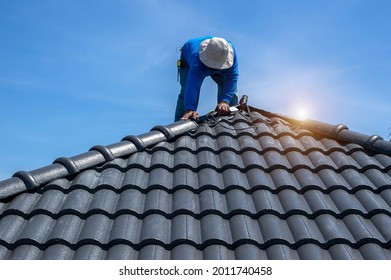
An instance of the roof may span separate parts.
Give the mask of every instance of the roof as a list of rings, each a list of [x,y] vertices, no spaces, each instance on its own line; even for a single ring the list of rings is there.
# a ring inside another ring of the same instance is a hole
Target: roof
[[[69,158],[59,158],[51,165],[28,172],[18,172],[11,178],[0,182],[0,259],[391,259],[391,143],[380,138],[351,131],[344,125],[333,125],[312,120],[303,122],[248,106],[243,102],[232,115],[218,118],[210,114],[203,117],[200,122],[182,121],[164,126],[156,126],[150,132],[137,136],[127,136],[119,142],[108,146],[96,146],[86,153]]]

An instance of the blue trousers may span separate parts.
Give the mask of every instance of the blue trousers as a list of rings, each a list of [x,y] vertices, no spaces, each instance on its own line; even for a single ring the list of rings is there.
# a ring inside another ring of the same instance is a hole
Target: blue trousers
[[[175,114],[175,121],[177,121],[181,118],[185,111],[184,102],[184,93],[186,86],[187,78],[189,70],[189,67],[186,63],[186,65],[180,68],[179,69],[179,75],[181,88],[178,96],[176,109]],[[221,102],[222,98],[222,94],[224,85],[224,76],[222,75],[211,75],[211,78],[217,83],[218,87],[217,103]],[[235,93],[229,105],[234,106],[238,104],[238,97],[236,93]],[[197,91],[196,107],[198,107],[198,103],[199,99],[200,91],[201,88],[198,88]]]

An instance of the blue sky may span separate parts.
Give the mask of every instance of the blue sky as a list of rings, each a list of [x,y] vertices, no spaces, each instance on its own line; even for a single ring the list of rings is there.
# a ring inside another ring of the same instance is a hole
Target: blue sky
[[[389,139],[391,105],[391,35],[391,1],[338,0],[289,0],[220,1],[152,0],[61,0],[0,0],[0,132],[0,180],[6,179],[19,170],[28,171],[51,164],[57,157],[78,155],[87,151],[94,145],[106,145],[120,141],[126,134],[138,135],[149,131],[154,125],[172,123],[179,87],[176,78],[177,49],[188,39],[205,35],[224,37],[232,41],[238,51],[239,75],[238,95],[248,94],[250,105],[285,115],[296,116],[300,110],[305,110],[310,118],[334,124],[345,124],[352,130]],[[203,84],[198,112],[205,114],[216,106],[216,86],[208,79]]]

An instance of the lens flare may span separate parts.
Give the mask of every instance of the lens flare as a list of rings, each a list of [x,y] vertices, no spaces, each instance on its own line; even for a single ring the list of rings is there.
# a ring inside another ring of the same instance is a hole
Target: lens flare
[[[309,116],[308,111],[306,108],[302,107],[296,110],[296,118],[302,121],[306,120],[308,117]]]

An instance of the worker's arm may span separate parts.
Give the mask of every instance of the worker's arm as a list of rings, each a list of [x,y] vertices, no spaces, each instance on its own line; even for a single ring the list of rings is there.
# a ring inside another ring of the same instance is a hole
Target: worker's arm
[[[184,93],[184,103],[185,111],[196,111],[197,109],[198,102],[201,86],[206,74],[204,73],[200,70],[195,67],[190,67],[187,78],[186,87]]]
[[[238,65],[236,57],[235,56],[235,61],[233,66],[225,71],[227,71],[223,74],[225,75],[225,80],[222,95],[222,99],[218,101],[220,102],[224,101],[229,104],[230,104],[231,101],[234,95],[237,91],[238,75],[239,77],[238,70]]]
[[[198,70],[191,67],[189,70],[187,78],[186,86],[184,94],[184,103],[185,113],[182,115],[181,120],[185,120],[192,119],[197,120],[199,119],[199,115],[197,111],[196,112],[197,108],[201,85],[205,77]]]

